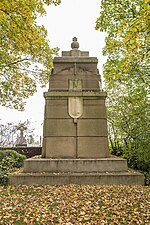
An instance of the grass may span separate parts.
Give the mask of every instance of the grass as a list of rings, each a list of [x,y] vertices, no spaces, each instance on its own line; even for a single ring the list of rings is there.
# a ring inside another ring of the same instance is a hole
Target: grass
[[[24,185],[14,186],[11,185],[7,186],[0,186],[0,225],[8,225],[12,224],[17,225],[51,225],[55,224],[66,225],[73,225],[87,224],[102,225],[106,224],[111,225],[128,224],[135,225],[139,224],[144,225],[150,225],[150,187],[146,186],[127,186],[119,185],[121,186],[109,185],[111,186],[103,185],[77,185],[69,184],[71,185],[55,186],[46,185],[42,186],[28,186]]]

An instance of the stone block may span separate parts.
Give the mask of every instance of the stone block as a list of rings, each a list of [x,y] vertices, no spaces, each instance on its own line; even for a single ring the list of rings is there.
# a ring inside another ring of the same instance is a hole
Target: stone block
[[[47,101],[47,103],[45,109],[45,119],[52,118],[50,119],[55,118],[70,118],[70,116],[68,114],[68,102],[66,97],[66,100],[58,99],[60,100],[54,99],[56,100],[51,100]]]
[[[75,158],[76,156],[76,138],[74,137],[46,137],[45,140],[45,146],[46,158]]]
[[[54,66],[53,74],[51,75],[50,79],[51,81],[51,77],[57,74],[58,75],[59,74],[63,75],[67,74],[65,75],[72,74],[73,74],[74,68],[74,63],[73,62],[71,63],[67,63],[67,61],[64,65],[64,63],[57,63],[57,66]]]
[[[70,56],[81,56],[81,51],[77,49],[72,50],[70,52]]]
[[[97,80],[91,80],[93,79],[89,80],[91,79],[87,80],[83,80],[82,84],[83,82],[83,91],[88,91],[86,90],[93,91],[91,90],[96,91],[100,91],[100,89],[99,84]]]
[[[49,85],[49,90],[52,91],[65,90],[69,90],[69,80],[72,79],[72,80],[74,79],[70,74],[70,78],[71,79],[66,79],[65,78],[63,74],[63,80],[62,78],[62,77],[61,77],[57,75],[57,79],[53,79],[53,81],[51,78],[51,81]],[[87,90],[92,91],[92,90],[95,91],[100,91],[99,83],[97,79],[92,79],[92,77],[89,79],[84,79],[84,77],[78,76],[77,80],[82,78],[82,90],[85,91]],[[60,79],[58,78],[60,77]]]
[[[77,130],[77,136],[92,136],[90,137],[95,136],[107,136],[107,123],[106,119],[78,119]]]
[[[106,158],[110,156],[110,154],[108,148],[108,141],[107,137],[78,137],[77,140],[77,149],[78,149],[77,153],[77,157],[80,158]]]
[[[57,185],[74,184],[78,184],[99,185],[144,185],[144,175],[141,174],[137,172],[117,172],[115,173],[65,173],[24,173],[20,174],[12,175],[9,176],[10,182],[10,184],[21,185],[19,184],[32,185]]]
[[[81,63],[77,63],[76,66],[77,71],[77,75],[81,75],[81,74],[85,76],[85,75],[89,74],[93,75],[92,76],[94,80],[94,76],[97,75],[97,62],[95,63],[96,62],[89,63],[85,63],[79,62]]]
[[[98,100],[100,99],[94,100],[96,99],[91,99],[85,100],[84,98],[84,112],[82,116],[80,117],[83,118],[93,118],[102,119],[106,119],[106,108],[104,104],[104,100]]]
[[[59,136],[57,137],[62,136],[76,136],[76,124],[73,123],[73,119],[46,119],[44,122],[44,135],[45,137],[52,136]]]
[[[62,51],[62,56],[70,56],[74,54],[71,54],[71,51]],[[87,51],[83,51],[77,50],[80,51],[80,54],[78,55],[83,56],[89,56],[89,52]]]
[[[67,98],[63,99],[65,100],[59,99],[53,99],[49,100],[46,102],[46,106],[50,106],[52,109],[54,106],[58,106],[59,107],[67,105]]]
[[[55,80],[50,82],[49,87],[50,90],[53,91],[59,91],[60,89],[64,91],[64,90],[68,90],[68,81],[63,79],[61,80],[55,79]]]
[[[56,173],[60,172],[61,173],[68,172],[72,173],[76,172],[81,173],[85,172],[89,173],[96,172],[127,172],[127,160],[116,157],[116,158],[110,157],[112,158],[94,159],[54,159],[34,158],[26,159],[24,162],[24,172],[28,173],[45,172],[51,172]]]
[[[72,63],[80,63],[80,65],[85,65],[89,67],[90,69],[90,65],[93,64],[97,66],[98,60],[96,57],[81,57],[75,56],[69,57],[71,56],[68,56],[64,57],[55,57],[53,61],[54,65],[54,68],[61,66],[60,65],[64,67],[64,65]]]

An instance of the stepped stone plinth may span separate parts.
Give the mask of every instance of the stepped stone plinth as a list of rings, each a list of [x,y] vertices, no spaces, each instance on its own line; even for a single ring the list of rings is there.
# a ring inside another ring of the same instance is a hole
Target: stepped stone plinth
[[[25,160],[24,165],[24,172],[17,175],[10,176],[10,183],[15,184],[48,184],[53,185],[74,183],[79,184],[109,184],[144,185],[144,176],[141,174],[134,171],[128,171],[127,162],[125,159],[118,158],[110,155],[108,147],[108,142],[107,121],[105,101],[107,94],[102,89],[101,78],[97,68],[98,61],[96,57],[89,57],[89,52],[79,50],[79,44],[74,37],[71,46],[73,50],[67,51],[63,51],[61,57],[55,57],[53,61],[54,65],[50,78],[48,92],[44,93],[45,101],[45,108],[43,134],[42,156]]]

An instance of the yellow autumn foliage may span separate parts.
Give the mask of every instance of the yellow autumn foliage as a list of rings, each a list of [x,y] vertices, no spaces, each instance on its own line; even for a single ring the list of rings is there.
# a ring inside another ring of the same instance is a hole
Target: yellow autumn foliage
[[[48,79],[52,66],[52,61],[53,55],[57,53],[57,48],[51,49],[47,37],[47,30],[43,26],[39,26],[36,21],[37,17],[46,15],[46,12],[44,8],[44,4],[54,4],[56,5],[60,3],[60,0],[0,0],[0,36],[1,38],[0,43],[1,47],[0,52],[0,101],[2,105],[21,110],[24,109],[25,99],[32,95],[36,90],[37,83],[44,84],[48,81]]]

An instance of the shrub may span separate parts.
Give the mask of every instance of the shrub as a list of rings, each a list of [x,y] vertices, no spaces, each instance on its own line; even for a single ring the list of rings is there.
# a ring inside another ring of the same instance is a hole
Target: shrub
[[[9,184],[8,173],[5,171],[0,171],[0,185],[8,185]]]
[[[110,151],[112,155],[114,155],[125,158],[126,160],[127,158],[128,166],[131,168],[140,172],[144,174],[145,178],[145,185],[149,186],[150,184],[150,160],[148,156],[146,160],[139,160],[138,156],[136,156],[138,155],[134,153],[136,152],[132,152],[132,154],[129,154],[129,150],[128,152],[125,146],[119,147],[121,146],[115,147],[114,147],[112,141],[112,146],[110,146]],[[113,148],[111,147],[113,146]]]
[[[0,184],[4,185],[8,184],[8,173],[14,171],[18,168],[22,167],[23,165],[23,163],[26,158],[25,156],[20,154],[15,151],[11,150],[0,150]]]
[[[15,151],[11,150],[0,150],[0,170],[3,171],[9,171],[13,169],[14,168],[19,168],[23,166],[24,159],[26,159],[26,157],[25,156],[20,154]]]
[[[150,184],[150,162],[146,162],[135,160],[137,159],[133,160],[133,159],[129,161],[128,162],[129,167],[130,167],[144,174],[145,178],[145,185],[149,186]]]

